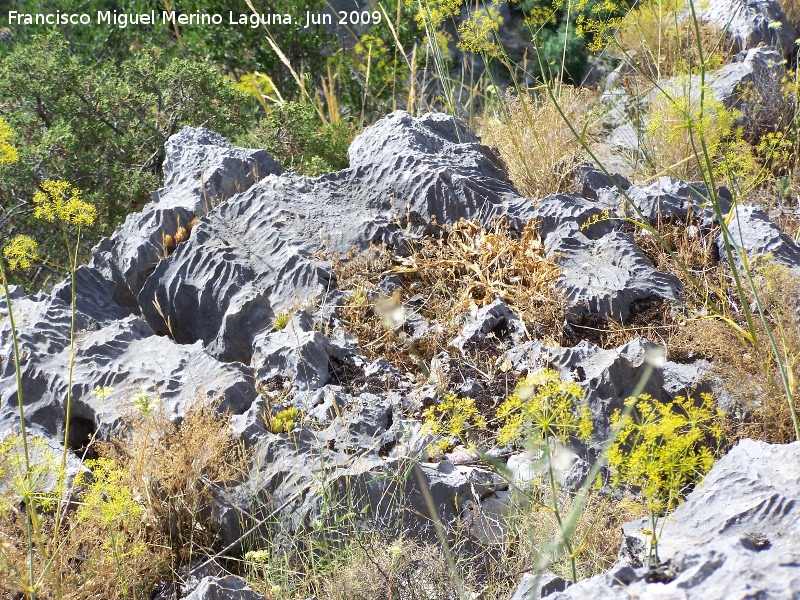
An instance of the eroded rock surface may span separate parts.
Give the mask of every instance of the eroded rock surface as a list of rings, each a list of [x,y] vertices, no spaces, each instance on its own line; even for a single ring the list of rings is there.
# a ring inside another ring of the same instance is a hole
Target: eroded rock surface
[[[779,2],[775,0],[711,0],[698,6],[697,17],[700,21],[714,25],[727,32],[728,37],[736,50],[748,50],[756,47],[763,43],[779,50],[787,58],[794,52],[797,33],[787,18]]]
[[[709,599],[756,598],[767,600],[789,600],[800,596],[800,507],[796,500],[800,491],[800,442],[784,445],[771,445],[750,440],[743,440],[724,457],[717,462],[705,479],[667,519],[660,536],[659,551],[661,565],[656,568],[640,566],[645,545],[640,524],[625,527],[629,534],[623,545],[623,559],[607,573],[578,582],[562,592],[548,595],[550,600],[661,598]]]
[[[254,452],[249,478],[227,495],[219,493],[213,513],[224,545],[238,544],[243,512],[255,506],[286,522],[285,536],[310,527],[334,498],[378,521],[405,520],[423,535],[433,534],[423,487],[429,488],[441,522],[464,521],[475,540],[493,544],[506,534],[499,524],[510,503],[508,485],[457,451],[436,462],[428,447],[432,440],[417,418],[419,410],[441,396],[448,379],[431,374],[424,386],[383,358],[368,361],[337,315],[337,306],[346,300],[333,275],[330,256],[385,243],[401,254],[418,237],[441,234],[461,217],[487,225],[496,217],[507,217],[512,234],[519,234],[532,218],[538,222],[545,250],[563,269],[558,285],[566,298],[566,330],[579,338],[584,318],[628,320],[642,302],[681,301],[680,281],[654,268],[608,201],[617,198],[617,186],[591,168],[582,170],[582,194],[556,194],[534,201],[517,194],[496,155],[454,118],[435,114],[416,119],[397,111],[363,132],[351,145],[349,169],[312,179],[284,173],[264,151],[239,149],[204,129],[188,129],[169,141],[165,185],[150,204],[95,249],[93,264],[76,272],[77,295],[72,447],[80,446],[92,432],[108,438],[137,394],[158,396],[171,419],[181,420],[187,404],[199,397],[221,400],[220,409],[232,411],[232,429]],[[661,400],[704,390],[709,363],[665,364],[657,346],[641,338],[615,349],[601,349],[585,341],[572,347],[551,347],[534,338],[511,308],[499,300],[464,318],[456,348],[503,342],[497,358],[508,361],[515,376],[549,366],[583,386],[592,409],[598,441],[608,434],[610,416],[633,391],[649,360],[657,365],[644,391]],[[70,283],[65,281],[51,295],[11,293],[23,355],[20,360],[27,420],[51,440],[63,434],[70,351]],[[631,190],[648,216],[682,219],[692,210],[704,222],[712,220],[693,193],[670,180]],[[737,221],[747,225],[739,245],[753,255],[768,253],[794,266],[800,250],[758,210],[741,207]],[[5,303],[0,301],[0,419],[13,425],[18,415],[9,321]],[[564,488],[577,489],[587,471],[593,447],[576,450],[572,466],[560,481]],[[302,411],[290,433],[274,433],[273,415],[291,405]],[[187,239],[166,253],[162,237],[200,217]],[[410,343],[422,339],[435,324],[418,315],[403,331]],[[451,392],[492,394],[475,381],[479,372],[473,368]],[[426,368],[455,361],[455,354],[440,351]],[[273,319],[282,311],[292,318],[279,332]],[[524,471],[525,456],[504,457]],[[92,391],[108,385],[116,390],[104,398]],[[398,516],[393,498],[403,497],[406,510]],[[390,296],[389,279],[380,283]]]

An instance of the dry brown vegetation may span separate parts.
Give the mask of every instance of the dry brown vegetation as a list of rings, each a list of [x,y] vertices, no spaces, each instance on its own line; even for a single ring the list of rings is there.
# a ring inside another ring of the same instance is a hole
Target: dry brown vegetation
[[[560,330],[563,322],[562,303],[553,285],[560,274],[560,268],[544,256],[544,248],[534,224],[530,224],[520,236],[514,236],[504,220],[496,220],[490,229],[485,230],[474,222],[462,221],[449,228],[443,226],[441,237],[424,239],[414,243],[408,256],[396,256],[384,249],[358,256],[350,256],[335,265],[339,288],[354,292],[341,314],[358,338],[362,349],[369,357],[384,356],[403,366],[405,371],[415,371],[421,361],[428,361],[439,351],[443,350],[458,329],[457,317],[465,312],[474,311],[502,297],[527,323],[531,337],[553,337]],[[393,322],[392,312],[399,308],[405,312],[417,312],[431,323],[442,326],[411,346],[402,328],[403,319]],[[380,299],[376,289],[379,279],[395,276],[400,285],[393,298]]]
[[[637,519],[646,513],[641,504],[628,500],[618,501],[597,493],[590,492],[573,531],[573,544],[576,549],[578,574],[581,579],[606,570],[614,564],[622,541],[622,524]],[[545,506],[528,505],[525,509],[513,512],[513,516],[508,523],[509,537],[506,550],[510,563],[508,567],[520,572],[533,571],[544,555],[553,560],[549,569],[563,577],[571,578],[569,558],[564,551],[554,557],[550,556],[546,546],[559,536],[559,526],[552,509]],[[568,513],[575,501],[574,497],[563,494],[560,501],[564,514]],[[543,484],[541,494],[550,494]]]
[[[659,0],[641,4],[627,15],[615,38],[615,44],[637,71],[650,82],[699,71],[700,58],[693,21],[681,13],[687,6],[684,0]],[[721,67],[730,56],[730,48],[723,31],[719,28],[699,21],[701,49],[708,68]]]
[[[74,599],[148,598],[159,580],[171,581],[181,566],[189,564],[198,554],[212,551],[216,540],[209,522],[212,487],[233,482],[244,468],[246,456],[230,432],[227,415],[218,413],[210,402],[198,401],[197,405],[187,408],[185,419],[178,425],[172,423],[163,408],[157,408],[149,414],[132,412],[127,420],[128,434],[109,443],[95,445],[89,449],[94,456],[92,477],[80,477],[74,495],[78,503],[65,516],[58,538],[58,549],[55,545],[53,510],[42,512],[35,571],[42,574],[43,582],[35,597],[42,599],[60,597]],[[21,582],[25,581],[27,562],[25,511],[14,510],[0,518],[3,545],[0,554],[0,590],[10,598],[22,597]],[[46,563],[53,556],[54,564]]]
[[[663,224],[658,228],[665,240],[702,286],[699,290],[690,283],[686,275],[652,235],[639,232],[636,240],[658,268],[674,275],[683,281],[685,291],[685,303],[681,310],[662,310],[656,319],[653,314],[640,326],[624,328],[625,332],[658,340],[666,346],[668,359],[680,362],[704,359],[712,363],[711,377],[715,379],[715,398],[726,403],[728,444],[746,436],[774,443],[786,443],[794,438],[791,415],[777,371],[778,366],[771,354],[767,331],[756,314],[755,323],[757,348],[733,327],[733,322],[746,332],[747,326],[732,274],[726,263],[715,259],[714,241],[719,234],[718,227],[704,232],[696,228],[689,234],[691,224]],[[767,258],[755,262],[752,273],[768,324],[794,376],[800,375],[796,365],[800,352],[800,321],[797,310],[797,299],[800,292],[800,277]],[[707,308],[712,301],[730,322],[713,316]],[[613,345],[623,341],[624,337],[611,336],[605,340]],[[755,298],[748,290],[748,304],[753,305]]]
[[[478,128],[483,143],[497,148],[507,165],[510,179],[522,195],[536,199],[548,194],[567,190],[572,184],[571,170],[576,158],[583,154],[581,145],[562,118],[557,107],[543,89],[530,94],[519,96],[509,93],[494,116],[486,116],[479,121]],[[594,124],[598,116],[592,105],[596,99],[596,92],[588,89],[581,89],[564,86],[557,91],[556,96],[561,109],[579,133]]]

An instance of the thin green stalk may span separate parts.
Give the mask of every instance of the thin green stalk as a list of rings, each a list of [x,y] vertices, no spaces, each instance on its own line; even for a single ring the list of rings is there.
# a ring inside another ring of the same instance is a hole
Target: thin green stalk
[[[433,54],[434,62],[443,90],[447,109],[451,114],[455,115],[455,107],[453,93],[441,48],[436,37],[436,32],[430,25],[432,17],[430,7],[426,1],[423,9],[422,0],[417,0],[421,13],[425,14],[423,21],[428,39],[429,43],[429,47]]]
[[[6,300],[9,322],[12,336],[17,392],[18,408],[20,415],[20,430],[23,443],[27,483],[29,491],[33,491],[33,484],[23,399],[19,341],[12,306],[9,287],[2,252],[0,252],[0,275]],[[33,532],[32,532],[34,504],[30,498],[25,501],[26,511],[26,524],[29,562],[29,582],[31,599],[35,600],[35,586],[33,544]]]
[[[454,559],[443,527],[439,519],[437,510],[434,503],[424,475],[421,469],[415,464],[413,467],[417,477],[424,500],[443,550],[448,566],[455,581],[457,594],[460,600],[467,600],[469,597],[466,593],[463,583],[458,573],[456,564]]]
[[[800,441],[800,426],[794,402],[793,390],[785,364],[766,318],[745,254],[743,248],[738,251],[742,256],[743,272],[755,299],[762,324],[770,342],[771,349],[778,367],[792,418],[796,440]],[[700,140],[709,178],[712,185],[712,193],[717,202],[711,202],[720,225],[728,263],[731,269],[740,299],[751,333],[755,340],[755,326],[743,287],[739,278],[737,265],[730,244],[731,235],[719,205],[714,178],[713,168],[705,139],[701,136]],[[700,35],[699,25],[695,12],[694,1],[689,2],[701,67],[700,111],[702,116],[704,95],[705,65]],[[760,352],[756,341],[755,346],[756,350]]]
[[[562,538],[562,541],[569,555],[573,582],[577,582],[577,576],[576,561],[570,540],[571,532],[567,532],[563,524],[558,506],[558,501],[553,468],[552,465],[552,456],[548,437],[545,434],[544,446],[544,450],[546,454],[550,487],[551,489],[552,506]]]
[[[76,242],[72,252],[65,227],[63,228],[70,264],[70,279],[71,299],[70,322],[70,356],[68,370],[68,383],[66,404],[63,448],[59,476],[61,487],[58,500],[59,504],[63,501],[66,483],[66,469],[70,427],[72,395],[72,387],[75,359],[76,300],[76,288],[75,273],[77,269],[78,255],[82,229],[78,227]],[[62,512],[60,506],[56,509],[55,524],[53,535],[54,546],[58,549]],[[60,590],[60,582],[57,573],[55,577],[56,590]]]
[[[649,556],[651,562],[651,566],[659,564],[658,547],[658,541],[657,526],[658,518],[655,510],[652,507],[649,511],[650,515],[651,541]]]

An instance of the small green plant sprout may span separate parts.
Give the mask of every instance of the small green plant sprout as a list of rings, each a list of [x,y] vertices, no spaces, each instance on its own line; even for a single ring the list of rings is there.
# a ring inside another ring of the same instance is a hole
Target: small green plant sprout
[[[281,312],[273,318],[272,323],[276,330],[277,331],[281,331],[286,328],[290,321],[290,315],[286,312]]]
[[[365,291],[359,287],[353,291],[349,299],[349,303],[354,306],[365,306],[368,302],[368,300]]]
[[[476,436],[476,429],[486,428],[487,423],[484,417],[480,415],[473,399],[460,397],[455,394],[444,395],[443,401],[428,408],[423,411],[423,422],[425,430],[438,438],[429,450],[433,452],[439,451],[446,452],[453,448],[453,438],[457,439],[468,448],[474,446],[473,440]]]
[[[133,403],[134,407],[142,413],[146,417],[150,417],[156,409],[159,404],[159,400],[150,396],[148,393],[141,393],[134,396]]]
[[[269,428],[271,432],[275,434],[288,433],[293,430],[302,415],[296,407],[292,406],[280,411],[269,419]]]
[[[722,436],[722,413],[714,404],[711,394],[703,393],[699,402],[687,397],[676,397],[672,402],[662,403],[645,394],[627,400],[625,404],[634,408],[627,414],[621,414],[618,409],[612,417],[612,426],[620,431],[609,450],[607,458],[614,485],[624,485],[639,489],[645,501],[650,521],[647,533],[650,539],[649,560],[651,564],[658,564],[658,520],[679,504],[694,483],[710,470]]]
[[[546,464],[550,490],[550,509],[556,517],[561,537],[557,545],[564,547],[569,558],[573,581],[577,581],[576,559],[581,550],[573,550],[570,531],[564,524],[560,510],[554,471],[555,456],[552,446],[557,443],[565,443],[574,438],[587,442],[591,437],[593,426],[591,411],[584,401],[584,390],[576,383],[562,378],[556,370],[544,369],[526,377],[518,383],[512,395],[499,406],[496,415],[499,425],[498,440],[502,445],[523,441],[541,451],[543,460]]]
[[[92,390],[92,395],[101,400],[103,400],[109,396],[114,393],[115,389],[111,386],[97,386]]]

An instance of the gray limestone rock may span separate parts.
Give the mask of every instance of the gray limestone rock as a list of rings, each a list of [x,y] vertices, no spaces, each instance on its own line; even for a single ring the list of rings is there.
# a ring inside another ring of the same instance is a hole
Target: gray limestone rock
[[[99,430],[101,439],[109,435],[123,414],[133,406],[133,398],[142,393],[159,400],[172,420],[181,420],[186,404],[202,398],[221,400],[220,409],[242,414],[256,397],[250,370],[242,365],[220,363],[205,352],[200,344],[181,346],[164,337],[155,336],[147,324],[138,317],[131,316],[111,323],[96,331],[84,331],[76,341],[74,371],[72,377],[72,401],[70,445],[80,445],[94,430]],[[22,364],[22,385],[27,421],[57,439],[63,435],[67,389],[69,378],[69,311],[56,299],[37,303],[44,306],[36,306],[24,300],[18,302],[22,345],[30,357]],[[4,361],[0,387],[0,420],[19,420],[13,364]],[[112,386],[115,393],[105,398],[98,398],[92,391],[98,387]],[[6,335],[2,356],[10,356]],[[46,318],[36,317],[43,310]],[[28,321],[32,316],[37,322]]]
[[[717,221],[711,203],[711,196],[704,184],[695,182],[686,182],[669,177],[662,176],[649,185],[632,187],[628,191],[629,198],[651,224],[662,222],[685,222],[691,213],[692,222],[706,228],[710,227]],[[721,186],[716,193],[723,216],[730,210],[732,197],[728,189]]]
[[[657,270],[634,241],[630,234],[615,231],[596,240],[589,239],[578,230],[567,236],[561,236],[557,243],[547,248],[548,253],[555,256],[555,261],[562,269],[559,284],[568,300],[567,314],[574,319],[590,314],[623,322],[630,316],[632,305],[636,302],[656,297],[676,301],[681,298],[682,285],[676,277]]]
[[[559,238],[568,237],[574,232],[578,232],[592,240],[599,239],[619,228],[619,221],[615,220],[616,214],[613,210],[604,215],[604,207],[576,194],[551,194],[537,201],[532,217],[536,219],[542,239],[548,252],[559,244]]]
[[[553,194],[538,201],[534,215],[539,224],[546,251],[563,270],[558,282],[568,301],[567,314],[573,319],[592,313],[602,319],[609,318],[623,321],[629,317],[632,303],[654,297],[678,301],[682,290],[680,282],[673,276],[656,270],[628,233],[617,231],[620,222],[613,211],[605,213],[601,206],[574,194]]]
[[[250,361],[254,333],[267,327],[276,313],[287,309],[300,298],[308,301],[333,286],[329,261],[319,256],[321,250],[344,255],[352,249],[365,250],[371,244],[388,244],[400,248],[404,239],[437,231],[430,218],[443,225],[462,218],[479,220],[487,226],[494,215],[511,214],[513,228],[522,229],[530,202],[516,195],[497,157],[458,121],[436,113],[416,119],[401,111],[392,114],[362,132],[349,149],[350,168],[314,179],[290,175],[268,177],[214,209],[196,225],[189,240],[156,266],[138,296],[143,314],[156,332],[173,335],[180,344],[201,340],[211,353],[223,360]]]
[[[778,263],[796,270],[800,267],[800,247],[772,221],[763,209],[751,205],[737,206],[728,228],[732,237],[730,241],[736,254],[743,250],[752,266],[754,259],[770,256]],[[720,254],[724,258],[726,254],[722,237],[716,238]]]
[[[705,97],[706,106],[714,99],[721,102],[725,108],[736,110],[735,126],[741,127],[746,140],[755,144],[765,132],[778,131],[789,125],[787,119],[792,113],[791,103],[787,100],[783,88],[786,73],[780,53],[769,47],[760,47],[742,51],[730,62],[717,70],[706,73],[705,81],[707,93]],[[653,152],[646,132],[651,106],[656,103],[664,104],[666,98],[688,98],[695,106],[699,105],[700,91],[703,87],[699,75],[691,75],[659,81],[657,86],[647,95],[635,102],[631,101],[623,91],[617,90],[607,91],[604,95],[605,102],[613,107],[604,121],[609,132],[604,143],[605,151],[600,154],[619,153],[636,163],[647,159],[647,152]]]
[[[131,314],[130,310],[119,305],[113,300],[114,288],[112,283],[104,277],[102,273],[95,268],[83,265],[77,268],[74,276],[76,284],[76,312],[87,321],[82,324],[82,328],[95,329],[106,325],[112,322],[126,317]],[[53,289],[52,295],[61,300],[67,307],[71,306],[72,284],[72,277],[68,277]]]
[[[245,190],[268,175],[282,173],[282,167],[266,151],[237,148],[224,138],[205,129],[186,127],[165,143],[164,187],[153,194],[153,201],[140,212],[130,215],[111,237],[101,241],[95,249],[92,265],[113,285],[112,296],[115,302],[138,314],[139,309],[136,297],[145,281],[156,265],[166,254],[163,242],[164,234],[174,235],[179,226],[186,226],[196,217],[204,215],[222,201]]]
[[[581,581],[559,594],[550,596],[553,600],[572,600],[596,598],[678,598],[710,600],[725,600],[731,598],[757,598],[765,600],[789,600],[800,596],[800,507],[796,501],[800,488],[800,442],[784,445],[772,445],[751,440],[742,440],[728,454],[717,462],[707,476],[666,521],[660,535],[659,549],[660,565],[652,568],[631,566],[631,557],[641,562],[648,545],[638,522],[625,526],[625,559],[605,574]]]
[[[518,586],[511,600],[539,600],[540,598],[549,597],[556,592],[564,591],[571,583],[549,571],[539,575],[535,575],[530,573],[525,573],[522,577]]]
[[[777,49],[787,58],[794,53],[797,33],[787,18],[778,0],[710,0],[706,3],[698,5],[697,16],[698,20],[715,25],[726,31],[736,51],[747,50],[755,48],[762,43]]]
[[[229,575],[224,577],[217,577],[209,576],[202,579],[199,584],[189,595],[185,596],[185,600],[264,600],[264,596],[255,592],[245,584],[243,580],[233,575]]]
[[[626,190],[631,186],[630,182],[623,176],[617,173],[611,175],[611,179],[600,169],[593,164],[585,163],[578,166],[575,173],[575,184],[580,194],[584,197],[594,200],[598,200],[598,194],[605,190],[616,190],[619,188]]]
[[[341,361],[349,354],[354,353],[352,348],[327,339],[322,333],[314,330],[311,315],[304,312],[297,312],[283,330],[258,334],[254,339],[252,363],[257,385],[275,377],[283,377],[291,380],[293,388],[300,391],[314,390],[324,386],[330,379],[329,363],[333,357]]]
[[[742,126],[746,137],[750,141],[756,141],[764,132],[780,130],[787,125],[791,112],[791,107],[784,90],[784,83],[787,74],[780,54],[771,48],[759,47],[740,53],[729,63],[709,75],[709,82],[715,98],[723,103],[726,108],[738,111],[737,124]]]
[[[508,339],[515,344],[524,341],[528,336],[525,326],[521,319],[501,298],[478,310],[474,317],[470,314],[465,315],[466,322],[460,333],[450,344],[463,352],[466,344],[478,342],[485,339],[490,334],[502,340]]]

